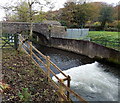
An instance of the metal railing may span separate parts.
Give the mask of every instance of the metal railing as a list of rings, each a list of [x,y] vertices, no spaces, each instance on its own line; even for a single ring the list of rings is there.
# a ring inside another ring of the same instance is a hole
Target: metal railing
[[[38,61],[45,67],[47,71],[43,70],[43,71],[47,77],[48,78],[48,82],[52,83],[53,86],[58,90],[58,94],[60,98],[59,97],[59,101],[71,101],[70,96],[70,94],[74,95],[78,100],[84,103],[88,103],[87,101],[77,94],[77,93],[70,89],[70,81],[71,79],[69,75],[67,75],[63,72],[62,71],[60,68],[51,61],[49,56],[46,56],[36,49],[32,44],[32,42],[25,41],[27,42],[27,46],[24,42],[25,40],[20,34],[19,36],[19,45],[18,50],[22,50],[21,49],[28,54],[35,63],[35,64],[41,68],[40,64],[36,61]],[[51,67],[51,65],[64,76],[64,79],[59,78],[50,67]],[[55,83],[51,78],[50,74],[52,74],[58,81],[58,83]],[[37,56],[35,52],[36,52],[47,62],[43,63],[45,62],[40,58]],[[67,81],[67,84],[64,84],[65,81]]]
[[[85,28],[81,29],[67,29],[67,36],[66,34],[65,38],[72,39],[77,39],[82,37],[86,37],[88,35],[89,29],[87,28],[83,29]]]

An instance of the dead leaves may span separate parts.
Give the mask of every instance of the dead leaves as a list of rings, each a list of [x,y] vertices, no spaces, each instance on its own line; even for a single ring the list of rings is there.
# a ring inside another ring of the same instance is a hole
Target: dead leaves
[[[57,101],[57,97],[58,98],[54,91],[56,91],[47,81],[47,79],[43,73],[39,70],[38,71],[38,67],[34,65],[34,61],[33,63],[30,58],[25,54],[23,53],[19,55],[16,55],[14,51],[15,50],[10,50],[12,51],[5,51],[3,55],[2,67],[2,72],[4,75],[3,79],[11,88],[6,91],[3,92],[3,99],[1,100],[6,101],[7,99],[7,101],[11,100],[12,101],[27,101],[28,99],[34,101],[41,101],[46,100],[53,101]],[[28,96],[28,97],[26,96],[27,94]],[[26,88],[28,89],[25,89]]]

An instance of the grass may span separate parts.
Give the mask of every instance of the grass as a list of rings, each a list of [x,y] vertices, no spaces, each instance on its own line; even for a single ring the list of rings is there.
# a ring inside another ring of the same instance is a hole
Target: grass
[[[89,37],[93,39],[104,39],[109,40],[118,39],[119,35],[119,33],[118,32],[114,32],[104,31],[89,31],[89,33],[87,37]]]
[[[111,48],[118,50],[120,50],[120,35],[119,37],[120,33],[120,32],[116,32],[104,31],[89,31],[89,35],[88,33],[87,38],[90,38],[91,41],[105,46]]]

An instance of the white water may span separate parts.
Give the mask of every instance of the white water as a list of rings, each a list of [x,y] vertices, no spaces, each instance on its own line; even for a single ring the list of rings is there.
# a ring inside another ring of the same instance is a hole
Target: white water
[[[95,63],[83,65],[78,67],[71,68],[67,70],[62,71],[66,74],[71,76],[71,88],[79,94],[86,99],[90,101],[117,101],[118,99],[118,78],[117,78],[113,75],[108,72],[105,72],[104,69],[106,68],[102,68],[98,66],[98,62],[95,62]],[[63,76],[61,74],[57,74],[58,77],[63,78]],[[53,80],[56,81],[55,77],[52,77]]]

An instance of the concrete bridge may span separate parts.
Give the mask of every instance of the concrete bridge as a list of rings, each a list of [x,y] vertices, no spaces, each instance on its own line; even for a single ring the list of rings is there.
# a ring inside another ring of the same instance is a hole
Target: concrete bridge
[[[65,27],[61,26],[60,23],[54,22],[55,23],[48,22],[48,23],[46,22],[44,23],[33,23],[33,32],[35,35],[36,33],[39,38],[42,37],[43,39],[43,37],[47,39],[48,40],[52,37],[63,37],[61,36],[66,34]],[[15,34],[20,33],[24,31],[25,32],[30,30],[30,23],[24,22],[2,22],[2,32],[5,33]]]

